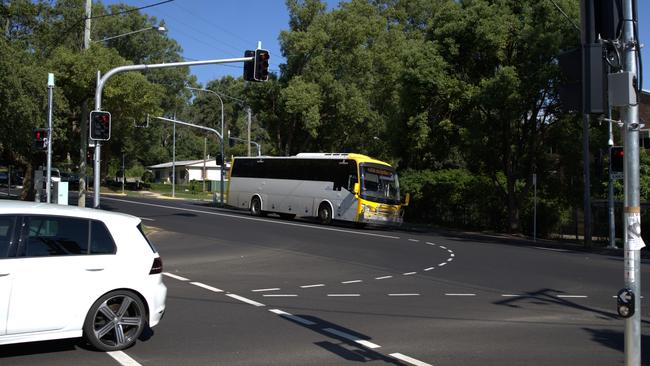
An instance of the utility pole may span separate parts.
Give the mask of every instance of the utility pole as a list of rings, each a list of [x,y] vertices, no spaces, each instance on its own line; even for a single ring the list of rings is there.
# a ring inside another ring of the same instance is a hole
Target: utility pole
[[[173,153],[172,166],[172,198],[175,198],[175,181],[176,157],[176,124],[174,121],[173,126],[173,148],[172,155]],[[176,118],[176,113],[174,113],[173,121],[174,120],[175,122]]]
[[[86,164],[88,144],[88,118],[89,114],[88,103],[88,98],[83,99],[81,109],[80,132],[80,142],[79,179],[78,204],[79,207],[85,207],[86,193],[86,182],[87,168]],[[83,48],[84,52],[89,49],[90,45],[91,18],[92,0],[86,0],[85,7],[84,43]]]
[[[623,221],[624,253],[624,275],[625,287],[632,291],[635,312],[625,320],[625,366],[641,366],[641,292],[640,251],[645,245],[641,237],[641,221],[639,171],[639,132],[640,128],[638,100],[640,88],[637,68],[639,45],[635,35],[635,29],[638,19],[636,11],[633,7],[633,0],[623,0],[623,16],[621,20],[623,27],[622,47],[623,63],[623,73],[628,81],[626,89],[631,91],[629,101],[620,108],[621,118],[624,130],[624,216]],[[610,96],[619,90],[614,91],[610,89]]]
[[[248,120],[247,129],[247,156],[250,157],[251,155],[251,147],[250,149],[251,141],[251,108],[247,106],[247,122]]]
[[[53,96],[54,80],[54,74],[48,72],[48,120],[47,155],[47,162],[46,185],[46,202],[51,204],[51,176],[52,154],[52,144],[53,140],[52,127]]]

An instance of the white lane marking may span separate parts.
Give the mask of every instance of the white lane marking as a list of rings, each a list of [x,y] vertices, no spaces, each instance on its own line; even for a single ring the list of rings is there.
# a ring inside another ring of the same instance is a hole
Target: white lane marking
[[[447,250],[448,248],[444,246],[440,246],[440,248]]]
[[[263,304],[249,299],[235,294],[227,294],[226,296],[230,297],[232,298],[254,306],[260,307],[267,306]]]
[[[414,242],[418,242],[421,240],[415,239],[408,239],[408,241]]]
[[[586,298],[589,296],[583,295],[557,295],[558,298]]]
[[[445,296],[476,296],[476,294],[470,293],[445,293]]]
[[[387,276],[383,276],[374,278],[377,280],[380,280],[392,278],[394,276],[389,275]]]
[[[453,261],[453,258],[449,258],[448,260],[447,258],[447,262],[449,262]]]
[[[199,282],[190,282],[190,284],[206,289],[213,292],[220,293],[225,291],[222,290]]]
[[[316,324],[316,323],[298,316],[285,312],[279,309],[270,309],[269,311],[276,314],[290,319],[300,323],[304,325],[312,326]]]
[[[340,282],[343,284],[347,284],[358,283],[363,282],[363,280],[349,280],[351,281],[346,281]]]
[[[397,297],[402,296],[420,296],[420,294],[418,293],[389,293],[388,296],[393,296]]]
[[[162,274],[171,278],[182,281],[190,281],[187,278],[172,274],[172,273],[167,272],[163,272]]]
[[[437,266],[443,266],[447,264],[447,262],[442,262],[444,263],[441,263]]]
[[[435,269],[435,267],[431,267],[424,269],[424,271],[429,271]]]
[[[426,242],[426,244],[436,246],[437,244],[430,242]]]
[[[406,272],[408,273],[403,273],[404,276],[408,276],[417,274],[417,272]]]
[[[263,289],[255,289],[250,291],[255,292],[263,292],[274,291],[278,291],[281,289],[279,288],[265,288]]]
[[[298,297],[298,295],[296,294],[264,294],[261,296],[266,297]]]
[[[155,204],[142,202],[138,202],[114,198],[103,197],[104,200],[110,200],[132,204],[163,208],[211,215],[233,218],[238,219],[262,222],[273,224],[292,226],[322,230],[346,233],[351,234],[378,237],[390,239],[401,239],[401,237],[364,232],[341,229],[334,228],[323,226],[319,226],[288,222],[269,219],[263,219],[252,217],[239,215],[235,215],[216,212],[205,211],[193,209]]]
[[[455,254],[451,253],[450,255],[451,257],[455,257]]]
[[[397,359],[401,360],[416,366],[431,366],[433,365],[418,360],[400,353],[391,353],[390,356]]]
[[[138,217],[142,220],[149,221],[155,221],[155,219],[148,218],[144,217]]]
[[[501,297],[520,297],[523,295],[513,294],[502,294]]]
[[[533,248],[541,250],[551,251],[560,252],[567,253],[565,252],[570,252],[569,250],[559,249],[551,248],[537,247],[533,247]]]
[[[110,352],[105,352],[120,364],[123,366],[141,366],[141,364],[136,361],[125,353],[121,351],[114,351]]]
[[[450,249],[446,250],[450,253],[452,253],[454,252]]]
[[[362,295],[358,294],[327,294],[328,297],[359,297]]]
[[[324,284],[313,284],[311,285],[304,285],[299,287],[302,288],[310,288],[319,287],[323,287],[326,285]]]
[[[324,331],[352,341],[370,349],[380,348],[381,346],[378,345],[373,343],[366,340],[363,340],[358,337],[335,329],[329,328],[325,328]]]

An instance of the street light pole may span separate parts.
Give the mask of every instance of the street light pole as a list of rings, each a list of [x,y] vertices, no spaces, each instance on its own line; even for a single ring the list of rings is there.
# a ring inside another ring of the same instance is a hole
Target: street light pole
[[[211,90],[207,89],[200,88],[186,87],[188,89],[194,91],[199,91],[208,92],[214,94],[219,99],[221,106],[221,146],[220,151],[221,155],[220,174],[220,203],[222,207],[224,204],[224,198],[223,200],[224,192],[224,181],[225,173],[224,169],[225,159],[224,134],[224,105],[223,100],[219,94]]]

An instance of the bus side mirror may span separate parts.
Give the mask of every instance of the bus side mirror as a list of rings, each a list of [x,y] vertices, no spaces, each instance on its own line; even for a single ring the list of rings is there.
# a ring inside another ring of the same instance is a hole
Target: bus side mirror
[[[405,207],[409,205],[410,201],[410,193],[406,193],[403,205]]]
[[[355,194],[359,194],[360,192],[360,188],[359,183],[354,183],[353,192]]]

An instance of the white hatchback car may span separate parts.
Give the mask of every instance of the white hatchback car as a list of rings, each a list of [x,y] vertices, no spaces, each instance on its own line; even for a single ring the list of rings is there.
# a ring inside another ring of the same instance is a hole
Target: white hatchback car
[[[0,345],[14,343],[64,338],[83,337],[93,346],[104,351],[120,350],[132,345],[147,326],[154,327],[164,314],[167,289],[162,280],[162,259],[143,233],[140,219],[129,215],[98,210],[39,203],[1,200],[0,205]]]

